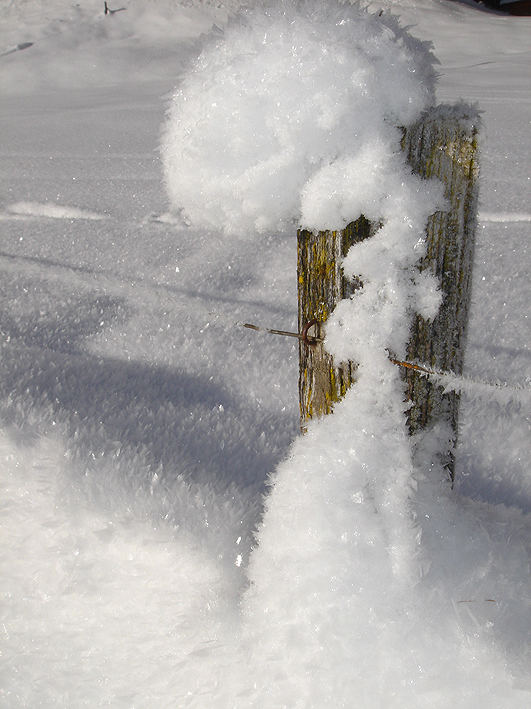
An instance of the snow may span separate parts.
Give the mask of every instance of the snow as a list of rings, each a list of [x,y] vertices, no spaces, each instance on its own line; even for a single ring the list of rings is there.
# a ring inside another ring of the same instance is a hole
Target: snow
[[[187,204],[165,194],[159,139],[177,85],[201,113],[220,75],[229,81],[243,46],[257,50],[243,65],[243,78],[254,79],[263,60],[269,91],[255,90],[269,120],[286,122],[288,147],[324,135],[308,111],[298,133],[268,100],[305,102],[303,86],[291,81],[287,93],[274,85],[288,56],[286,16],[306,29],[307,59],[315,69],[318,54],[307,25],[316,5],[304,2],[302,13],[247,9],[241,22],[233,18],[237,2],[127,2],[127,9],[104,18],[102,2],[2,2],[0,53],[2,174],[0,178],[1,280],[0,434],[2,639],[1,704],[7,707],[448,707],[522,707],[529,702],[529,546],[531,491],[528,471],[529,349],[528,221],[529,21],[439,0],[382,1],[383,18],[369,20],[376,36],[391,7],[415,37],[435,43],[437,100],[478,102],[482,115],[482,173],[472,312],[464,378],[442,377],[446,386],[463,389],[456,483],[452,491],[433,457],[450,435],[443,428],[407,440],[396,368],[381,357],[382,347],[403,343],[406,315],[422,296],[426,314],[438,305],[432,282],[409,283],[422,221],[439,191],[403,175],[390,122],[360,123],[364,139],[343,157],[348,168],[378,154],[383,182],[364,180],[358,205],[343,197],[326,217],[343,221],[370,198],[387,223],[375,239],[358,249],[367,285],[386,297],[357,296],[367,315],[352,325],[351,303],[341,304],[334,346],[364,358],[359,383],[329,417],[298,435],[297,352],[292,340],[242,329],[239,322],[296,330],[295,223],[308,213],[303,194],[319,198],[335,163],[317,140],[323,173],[284,163],[298,190],[279,190],[285,210],[276,224],[257,182],[247,182],[259,203],[243,215],[234,200],[229,217],[213,206],[215,181],[209,180],[211,210],[205,215],[191,190]],[[347,126],[342,114],[364,96],[337,98],[339,69],[326,62],[317,82],[336,110],[338,151]],[[210,129],[189,139],[199,162],[220,169],[219,137],[231,132]],[[272,22],[285,33],[258,47],[254,30]],[[251,152],[245,140],[245,158],[267,161],[270,142]],[[225,109],[245,106],[224,83]],[[410,217],[411,230],[393,220],[396,205]],[[327,45],[332,31],[326,15],[321,22]],[[218,145],[209,162],[201,150]],[[388,95],[375,88],[380,109]],[[399,260],[382,258],[399,246]],[[243,120],[235,128],[252,136]]]
[[[162,153],[167,187],[173,209],[196,226],[234,233],[251,229],[262,232],[292,229],[295,222],[309,228],[334,228],[343,226],[369,204],[380,217],[380,205],[371,205],[377,182],[386,193],[385,181],[394,175],[394,163],[386,151],[400,143],[399,126],[412,123],[433,100],[433,68],[429,50],[404,33],[390,15],[383,20],[358,8],[331,3],[288,1],[246,12],[204,48],[174,96],[163,138]],[[352,187],[359,175],[372,177],[368,185],[364,178],[356,191]]]
[[[531,214],[527,213],[519,213],[503,212],[497,213],[487,212],[483,212],[478,216],[482,222],[499,222],[503,223],[508,222],[527,222],[531,221]]]
[[[98,220],[105,219],[105,216],[86,210],[46,203],[22,202],[6,205],[6,212],[0,215],[0,219],[33,218],[46,217],[60,219],[83,219]]]

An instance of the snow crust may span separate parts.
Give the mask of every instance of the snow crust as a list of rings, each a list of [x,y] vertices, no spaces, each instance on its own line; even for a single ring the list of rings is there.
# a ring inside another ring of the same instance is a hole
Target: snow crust
[[[0,89],[7,95],[26,95],[44,90],[74,88],[91,90],[104,86],[132,86],[159,80],[165,83],[169,77],[175,77],[189,58],[191,49],[203,34],[209,32],[216,23],[222,26],[239,5],[237,0],[218,2],[214,0],[132,0],[107,4],[113,10],[121,10],[105,16],[103,0],[85,0],[81,3],[59,0],[52,3],[41,0],[0,0],[0,16],[2,20],[0,31]],[[32,44],[21,51],[19,45]]]

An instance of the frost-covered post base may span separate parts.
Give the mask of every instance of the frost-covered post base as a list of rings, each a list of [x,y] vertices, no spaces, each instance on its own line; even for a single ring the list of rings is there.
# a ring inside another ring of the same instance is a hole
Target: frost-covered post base
[[[429,220],[426,228],[427,254],[418,265],[421,270],[430,269],[439,279],[443,293],[443,303],[436,318],[432,322],[416,316],[407,350],[409,361],[426,364],[435,369],[461,373],[462,369],[470,291],[475,229],[478,183],[477,134],[478,118],[474,110],[466,106],[450,107],[441,106],[431,109],[419,122],[404,130],[402,147],[414,172],[424,178],[437,177],[442,181],[449,209],[435,213]],[[326,231],[315,233],[299,229],[298,237],[299,330],[313,319],[318,320],[321,338],[325,333],[325,322],[340,299],[349,297],[362,283],[345,279],[341,267],[342,260],[352,244],[371,236],[376,229],[363,216],[340,231]],[[352,362],[335,362],[321,342],[311,347],[301,341],[299,384],[301,423],[303,429],[310,418],[330,413],[354,380],[356,365]],[[411,434],[441,419],[450,424],[456,436],[459,396],[454,392],[445,394],[443,390],[415,371],[403,370],[411,407],[408,412],[408,423]],[[453,474],[451,455],[445,462]]]

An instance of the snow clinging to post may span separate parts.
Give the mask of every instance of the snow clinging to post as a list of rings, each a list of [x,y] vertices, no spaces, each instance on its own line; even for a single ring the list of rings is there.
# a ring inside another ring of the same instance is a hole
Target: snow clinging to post
[[[396,607],[411,608],[412,590],[424,573],[420,534],[411,502],[416,486],[412,444],[406,433],[402,385],[397,370],[388,360],[388,350],[403,358],[414,311],[433,318],[441,300],[434,277],[419,274],[416,265],[425,252],[425,227],[428,216],[443,205],[441,185],[413,176],[400,149],[401,127],[415,121],[434,100],[433,59],[428,48],[407,35],[393,18],[375,16],[353,5],[280,2],[271,9],[248,12],[228,27],[224,36],[207,45],[172,99],[161,145],[171,209],[192,225],[256,239],[261,232],[341,228],[362,214],[380,227],[372,238],[352,247],[343,264],[346,275],[360,277],[364,287],[338,305],[326,324],[326,348],[340,359],[359,362],[358,382],[336,408],[333,416],[310,424],[308,434],[294,443],[290,458],[276,470],[249,568],[250,588],[244,600],[247,636],[256,665],[278,662],[279,647],[291,648],[272,689],[255,685],[262,706],[344,706],[354,695],[376,693],[379,679],[361,669],[381,656],[380,643],[402,658],[386,674],[386,680],[399,682],[405,674],[415,683],[420,678],[408,653],[402,653],[402,637],[413,621],[400,618]],[[298,683],[303,671],[310,672],[303,687]],[[309,693],[299,705],[301,691]]]

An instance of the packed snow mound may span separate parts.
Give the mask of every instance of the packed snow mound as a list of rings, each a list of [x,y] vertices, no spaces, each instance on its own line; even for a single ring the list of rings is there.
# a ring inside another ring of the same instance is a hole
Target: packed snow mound
[[[367,199],[375,183],[396,182],[396,163],[392,154],[399,151],[399,126],[413,122],[434,99],[434,59],[427,44],[411,38],[392,16],[372,14],[360,7],[331,2],[285,0],[267,8],[247,9],[230,22],[223,35],[213,34],[173,97],[162,138],[161,151],[171,208],[197,227],[212,227],[227,233],[284,231],[296,223],[313,228],[336,228],[359,216],[362,204],[377,218],[382,216],[382,201]],[[359,171],[374,176],[361,195]]]
[[[518,627],[527,612],[525,570],[520,578],[501,569],[527,569],[525,521],[509,545],[500,532],[512,517],[505,509],[485,508],[457,498],[442,480],[442,470],[430,463],[445,431],[433,432],[415,439],[415,457],[409,458],[407,434],[397,424],[401,411],[397,383],[390,374],[378,381],[363,375],[331,416],[325,417],[294,443],[290,458],[278,467],[249,566],[250,586],[243,603],[250,660],[257,667],[253,698],[247,705],[270,709],[283,706],[310,709],[358,708],[363,709],[422,709],[523,707],[528,701],[526,623]]]

